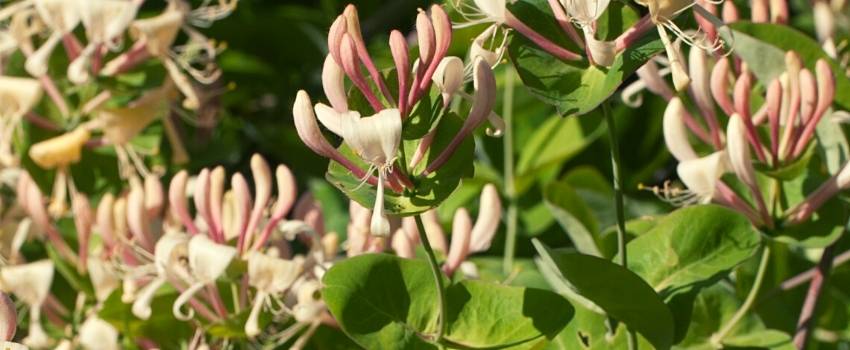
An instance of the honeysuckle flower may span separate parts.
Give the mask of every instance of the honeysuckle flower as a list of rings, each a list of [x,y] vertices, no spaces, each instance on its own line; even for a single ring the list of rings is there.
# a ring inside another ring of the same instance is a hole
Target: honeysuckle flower
[[[17,78],[4,76],[0,76],[0,165],[9,166],[16,164],[16,158],[12,150],[12,142],[14,139],[14,134],[18,128],[24,115],[32,110],[40,100],[42,95],[42,89],[40,84],[37,80],[26,78]]]
[[[194,78],[203,83],[209,83],[217,79],[220,75],[220,71],[208,63],[203,71],[191,67],[192,60],[196,59],[188,49],[214,57],[215,49],[201,34],[184,25],[190,15],[190,5],[182,0],[171,0],[164,12],[157,16],[133,21],[130,27],[130,35],[139,42],[143,42],[149,54],[161,60],[171,79],[184,96],[183,106],[188,109],[197,109],[201,102],[198,94],[188,78],[183,74],[183,70],[187,70]],[[188,33],[190,40],[184,51],[185,55],[181,55],[171,48],[177,36],[181,29]]]
[[[295,286],[297,302],[293,309],[293,315],[296,321],[303,323],[312,323],[318,320],[321,314],[325,311],[326,307],[324,302],[321,298],[321,283],[316,280],[303,280],[302,283]]]
[[[453,96],[460,88],[464,81],[464,68],[463,61],[459,58],[454,56],[450,56],[443,59],[438,66],[432,78],[436,86],[440,89],[443,100],[444,106],[448,106]]]
[[[41,324],[41,309],[49,293],[53,279],[54,269],[53,263],[47,259],[35,262],[19,265],[7,266],[0,268],[0,290],[12,293],[20,300],[28,305],[30,312],[28,336],[22,341],[26,345],[33,348],[45,348],[50,346],[51,341]]]
[[[26,59],[25,68],[28,73],[35,77],[42,77],[47,73],[48,61],[57,44],[77,26],[80,21],[80,11],[81,1],[75,0],[34,0],[33,5],[40,19],[49,27],[52,32],[46,41],[31,55]]]
[[[616,54],[615,43],[612,41],[603,41],[595,39],[596,29],[596,22],[600,16],[604,13],[609,4],[610,0],[559,0],[561,4],[565,9],[570,20],[582,29],[586,51],[589,60],[594,64],[598,64],[606,67],[612,65]]]
[[[687,188],[687,191],[683,191],[679,196],[672,196],[669,198],[673,203],[683,205],[699,203],[703,204],[709,203],[716,198],[717,188],[721,177],[730,168],[728,156],[726,151],[721,150],[704,157],[681,159],[676,169],[679,177]]]
[[[118,340],[119,333],[112,325],[96,316],[90,316],[81,324],[79,331],[79,343],[82,348],[88,350],[116,350],[122,348]]]
[[[270,295],[284,292],[292,285],[302,272],[303,268],[301,261],[283,259],[258,252],[253,252],[248,257],[248,280],[251,286],[257,289],[253,305],[246,324],[245,329],[246,335],[253,337],[260,333],[258,321],[260,312],[263,306],[269,299]]]
[[[181,320],[190,320],[194,315],[194,311],[190,309],[187,313],[183,313],[181,309],[200,289],[216,281],[225,271],[237,253],[237,249],[230,246],[215,243],[204,235],[195,235],[190,240],[188,244],[188,260],[189,272],[191,276],[192,285],[180,294],[173,304],[172,311],[175,317]]]
[[[498,27],[490,26],[479,34],[472,42],[469,49],[469,61],[474,62],[479,58],[483,59],[494,69],[502,59],[506,51],[507,30],[500,37],[498,34]],[[467,75],[471,75],[472,66],[467,69]]]
[[[157,276],[147,284],[134,300],[131,310],[134,315],[139,318],[144,320],[150,317],[152,311],[150,305],[153,299],[155,293],[166,281],[169,274],[177,274],[185,279],[189,278],[181,270],[174,267],[179,265],[181,260],[188,260],[188,249],[189,237],[181,233],[172,232],[166,234],[158,240],[155,249],[154,265]]]
[[[95,257],[87,260],[87,271],[93,287],[97,301],[101,303],[105,301],[111,294],[114,291],[120,286],[121,282],[120,276],[110,261]]]
[[[86,82],[90,79],[89,67],[93,56],[103,47],[116,48],[116,38],[120,38],[131,22],[135,18],[139,3],[129,0],[92,0],[90,1],[80,1],[78,7],[81,20],[84,26],[88,43],[79,54],[68,66],[68,79],[72,82],[78,84]]]

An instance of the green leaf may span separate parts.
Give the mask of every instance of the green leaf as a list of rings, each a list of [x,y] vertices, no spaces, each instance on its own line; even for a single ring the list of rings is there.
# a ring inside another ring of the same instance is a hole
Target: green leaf
[[[601,116],[600,118],[550,118],[540,126],[522,148],[517,163],[516,168],[519,194],[525,191],[540,174],[541,170],[551,166],[559,166],[577,154],[604,133],[605,129]]]
[[[545,187],[544,194],[545,202],[552,215],[558,222],[569,237],[578,251],[584,254],[598,256],[602,256],[598,244],[598,225],[590,209],[578,195],[572,187],[563,182],[554,182]]]
[[[566,62],[552,56],[518,33],[512,33],[508,52],[523,82],[532,93],[546,103],[553,105],[563,115],[584,114],[594,109],[613,94],[623,81],[653,56],[663,50],[663,45],[655,33],[650,33],[616,56],[613,66],[607,68],[590,66],[587,61],[575,62]],[[565,47],[576,50],[568,45],[553,16],[545,0],[522,0],[513,5],[510,9],[517,18],[551,40]],[[606,12],[620,11],[618,15],[608,15],[619,20],[599,21],[606,25],[605,33],[622,33],[638,19],[638,12],[626,5],[613,1]]]
[[[751,257],[757,252],[761,241],[760,234],[745,217],[731,210],[715,205],[701,205],[680,209],[658,220],[652,229],[631,241],[627,247],[629,268],[642,277],[659,293],[666,298],[698,288],[704,283],[726,274],[734,267]]]
[[[704,289],[696,296],[692,306],[687,333],[681,342],[677,344],[676,349],[687,350],[711,350],[716,348],[711,342],[711,337],[718,332],[733,316],[742,304],[728,285],[716,284]],[[755,313],[749,312],[733,327],[728,335],[724,338],[723,345],[734,347],[780,349],[793,348],[789,335],[779,331],[767,329]]]
[[[788,51],[794,51],[800,55],[801,60],[805,67],[813,69],[818,59],[824,59],[832,68],[836,84],[835,102],[845,109],[850,109],[850,79],[843,73],[844,71],[837,63],[827,56],[818,43],[805,34],[789,26],[764,23],[752,23],[744,21],[739,21],[729,25],[732,30],[732,38],[727,37],[733,44],[733,52],[745,61],[762,83],[767,84],[773,79],[778,78],[785,70],[784,54]]]
[[[462,177],[470,177],[473,171],[473,162],[474,142],[471,137],[464,140],[447,162],[437,170],[424,177],[419,175],[448,145],[460,129],[463,122],[457,115],[450,113],[442,117],[436,130],[436,135],[429,150],[422,160],[410,173],[417,176],[410,176],[416,188],[402,193],[395,193],[387,189],[384,196],[385,212],[404,216],[417,214],[438,206],[457,188]],[[349,197],[367,208],[373,207],[376,195],[376,188],[367,184],[363,184],[363,179],[356,178],[346,167],[331,161],[325,178]],[[338,147],[342,154],[363,169],[369,169],[368,165],[344,144]],[[407,160],[411,159],[421,139],[403,139],[403,151]]]
[[[646,281],[624,267],[602,258],[583,254],[552,251],[542,243],[535,239],[534,244],[542,258],[546,263],[556,267],[564,280],[579,294],[596,304],[609,315],[627,325],[631,329],[641,334],[658,349],[669,349],[672,345],[674,337],[674,326],[672,314],[661,298]]]
[[[404,259],[388,254],[368,254],[345,260],[334,265],[324,276],[323,298],[344,331],[361,346],[368,349],[383,348],[388,344],[405,349],[437,349],[433,343],[440,311],[438,297],[429,265],[425,261]],[[453,348],[494,348],[533,344],[535,340],[554,337],[572,318],[574,308],[559,295],[543,290],[507,286],[477,281],[465,281],[448,286],[446,291],[448,306],[448,331],[443,342]]]

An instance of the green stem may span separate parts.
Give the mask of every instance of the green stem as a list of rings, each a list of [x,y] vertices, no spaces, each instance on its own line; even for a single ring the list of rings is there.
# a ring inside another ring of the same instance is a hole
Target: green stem
[[[415,218],[420,240],[426,252],[428,259],[434,278],[436,287],[438,292],[440,308],[440,315],[438,321],[438,332],[435,337],[435,342],[439,344],[443,339],[447,327],[447,323],[445,319],[447,314],[447,305],[444,285],[443,274],[439,266],[435,255],[427,236],[424,224],[420,215],[418,215],[413,218]]]
[[[615,196],[615,205],[617,220],[617,236],[619,259],[619,264],[627,268],[626,234],[625,225],[624,202],[622,188],[620,162],[620,152],[615,122],[613,116],[607,103],[603,103],[602,107],[606,120],[608,131],[611,151],[612,169],[613,184]]]
[[[506,219],[506,236],[503,266],[503,273],[507,276],[512,272],[516,247],[517,226],[518,218],[518,210],[516,200],[516,194],[514,168],[513,121],[514,82],[515,78],[514,74],[509,68],[505,72],[505,84],[502,109],[502,115],[505,125],[503,136],[503,142],[504,192],[508,203]]]
[[[770,255],[770,247],[766,244],[763,249],[757,273],[752,287],[743,304],[732,317],[724,326],[720,331],[711,337],[711,343],[717,346],[721,345],[723,340],[743,318],[751,308],[754,303],[762,285],[764,277],[766,273]]]
[[[628,268],[627,259],[626,236],[624,206],[624,202],[622,188],[621,170],[620,166],[621,162],[618,138],[614,117],[607,102],[602,103],[602,109],[607,125],[611,155],[613,184],[615,196],[615,205],[617,220],[617,237],[619,262],[621,266]],[[634,350],[638,349],[637,338],[634,331],[629,330],[628,335],[628,350]]]

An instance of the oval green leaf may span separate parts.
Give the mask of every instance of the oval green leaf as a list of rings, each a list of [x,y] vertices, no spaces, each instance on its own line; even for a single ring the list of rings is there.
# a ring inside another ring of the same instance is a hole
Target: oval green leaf
[[[753,256],[758,250],[761,240],[760,234],[745,217],[729,209],[714,205],[699,205],[680,209],[658,220],[652,229],[629,242],[627,251],[628,255],[629,268],[642,277],[665,299],[677,294],[691,291],[716,278],[724,275],[736,266]]]
[[[557,252],[551,250],[538,240],[534,240],[534,244],[545,263],[556,267],[562,277],[577,293],[593,302],[611,316],[624,323],[631,329],[639,333],[658,349],[669,349],[672,345],[674,337],[674,323],[672,314],[661,298],[650,285],[640,277],[627,269],[608,260],[594,256],[568,252]]]

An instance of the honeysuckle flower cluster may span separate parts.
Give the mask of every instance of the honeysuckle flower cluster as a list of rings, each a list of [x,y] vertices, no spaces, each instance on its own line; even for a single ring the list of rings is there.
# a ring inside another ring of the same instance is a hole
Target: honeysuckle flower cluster
[[[129,142],[155,120],[162,119],[177,162],[186,162],[187,154],[168,112],[181,106],[188,111],[198,109],[207,97],[199,91],[198,84],[208,84],[218,79],[220,72],[214,61],[219,48],[216,43],[204,37],[191,25],[205,25],[226,15],[236,7],[236,1],[205,2],[201,7],[193,8],[184,0],[169,0],[162,12],[152,17],[141,18],[138,13],[142,0],[22,0],[5,4],[0,12],[2,47],[0,51],[0,100],[4,101],[0,115],[0,167],[19,167],[21,157],[28,157],[40,168],[57,171],[51,209],[61,211],[66,209],[67,194],[75,192],[69,168],[84,157],[83,150],[107,146],[115,148],[122,176],[129,178],[135,175],[144,177],[150,174],[142,154]],[[132,87],[138,91],[126,91],[110,82],[125,74],[149,68],[158,63],[168,77],[162,82],[150,81],[154,88]],[[14,147],[24,121],[57,135],[30,146],[26,154]],[[24,71],[10,71],[6,65],[8,56],[20,52],[25,58]],[[176,41],[181,32],[189,38],[183,42]]]
[[[26,217],[19,225],[22,237],[16,236],[10,254],[3,254],[3,264],[0,268],[0,291],[8,292],[27,307],[28,332],[22,343],[33,349],[51,348],[120,349],[120,334],[113,324],[98,317],[97,312],[112,295],[118,293],[122,301],[129,304],[134,317],[145,320],[152,316],[152,302],[167,284],[179,294],[171,308],[176,319],[199,325],[224,322],[240,313],[247,313],[244,331],[249,338],[284,343],[297,336],[296,344],[303,344],[321,323],[333,323],[321,298],[321,275],[340,258],[339,234],[326,231],[321,207],[308,192],[296,201],[296,180],[287,167],[280,165],[273,171],[262,157],[255,155],[251,162],[253,194],[244,175],[235,173],[228,182],[223,168],[203,169],[194,177],[183,171],[176,174],[165,188],[157,175],[130,178],[127,190],[118,195],[106,194],[93,206],[82,193],[75,197],[72,209],[78,249],[73,250],[58,230],[56,223],[60,218],[51,216],[45,207],[47,200],[26,172],[17,172],[18,203]],[[435,249],[446,255],[442,270],[450,275],[460,268],[468,278],[477,278],[476,266],[464,260],[471,254],[487,250],[498,227],[501,216],[501,206],[497,191],[492,184],[482,190],[477,219],[473,222],[466,208],[456,210],[452,225],[451,245],[447,245],[442,226],[433,210],[424,215],[426,231]],[[390,239],[372,232],[371,211],[352,201],[345,248],[348,256],[393,249],[398,256],[413,258],[418,240],[418,232],[411,218],[394,219],[388,224],[395,234]],[[75,309],[70,311],[51,294],[55,268],[51,260],[27,262],[18,251],[27,239],[45,239],[82,275],[90,280],[94,295],[80,291]],[[69,313],[85,315],[77,329],[59,338],[44,329],[44,314],[53,329],[69,328],[66,318]],[[264,313],[281,322],[290,317],[295,322],[283,329],[260,322]],[[15,307],[0,302],[0,316],[15,317]],[[221,295],[226,291],[236,299],[226,302]],[[205,345],[209,339],[201,332],[198,342]],[[15,328],[2,330],[10,340]],[[295,247],[299,244],[308,247],[303,253]],[[135,339],[140,345],[147,344],[145,339]],[[234,269],[234,264],[244,266],[244,270]]]
[[[666,146],[678,161],[677,174],[688,190],[665,188],[659,192],[676,204],[717,202],[733,208],[750,218],[756,225],[774,227],[773,210],[760,189],[754,164],[760,164],[769,169],[778,170],[803,158],[813,145],[816,125],[829,114],[835,93],[835,81],[830,65],[824,60],[817,60],[814,71],[807,69],[796,52],[788,52],[785,57],[786,69],[780,76],[770,81],[763,92],[755,88],[755,77],[745,63],[736,69],[731,58],[714,59],[698,48],[692,47],[690,53],[690,75],[693,81],[685,95],[675,96],[651,61],[641,77],[650,90],[670,99],[662,122]],[[780,214],[784,224],[793,225],[805,221],[826,201],[848,186],[848,166],[844,165],[836,175],[826,181],[802,202]],[[751,201],[743,198],[720,178],[730,172],[747,187]],[[714,152],[707,155],[698,155],[691,141],[696,139]],[[752,103],[754,94],[761,94],[762,105],[754,107]],[[695,110],[689,110],[685,103],[693,103]],[[720,127],[722,120],[726,123],[725,129]]]
[[[376,186],[377,193],[370,221],[371,234],[386,236],[390,234],[389,222],[384,212],[384,188],[399,193],[413,185],[408,176],[428,175],[444,165],[464,140],[487,119],[498,128],[502,121],[491,111],[495,101],[495,80],[490,65],[482,58],[475,58],[472,71],[474,87],[472,106],[462,127],[452,139],[450,144],[419,174],[407,174],[406,164],[397,164],[403,124],[423,97],[430,92],[432,84],[437,86],[443,99],[443,106],[448,107],[451,99],[459,95],[464,79],[463,61],[456,57],[445,57],[451,41],[452,28],[445,11],[439,6],[431,6],[429,16],[421,11],[417,19],[417,37],[419,45],[419,56],[411,65],[409,49],[403,35],[398,31],[391,32],[389,45],[393,56],[399,91],[389,91],[382,75],[378,72],[363,43],[356,7],[349,5],[331,26],[328,37],[329,53],[325,61],[322,76],[324,92],[331,106],[320,103],[313,105],[307,92],[299,91],[293,109],[297,131],[304,143],[315,152],[340,164],[365,183]],[[317,118],[325,128],[342,138],[345,144],[368,165],[368,169],[360,168],[329,143],[320,130]],[[350,109],[345,87],[346,77],[365,98],[374,115],[362,117],[360,112]],[[410,167],[415,167],[428,151],[435,135],[436,128],[423,138],[410,161]],[[365,67],[370,79],[365,76],[361,67]]]

